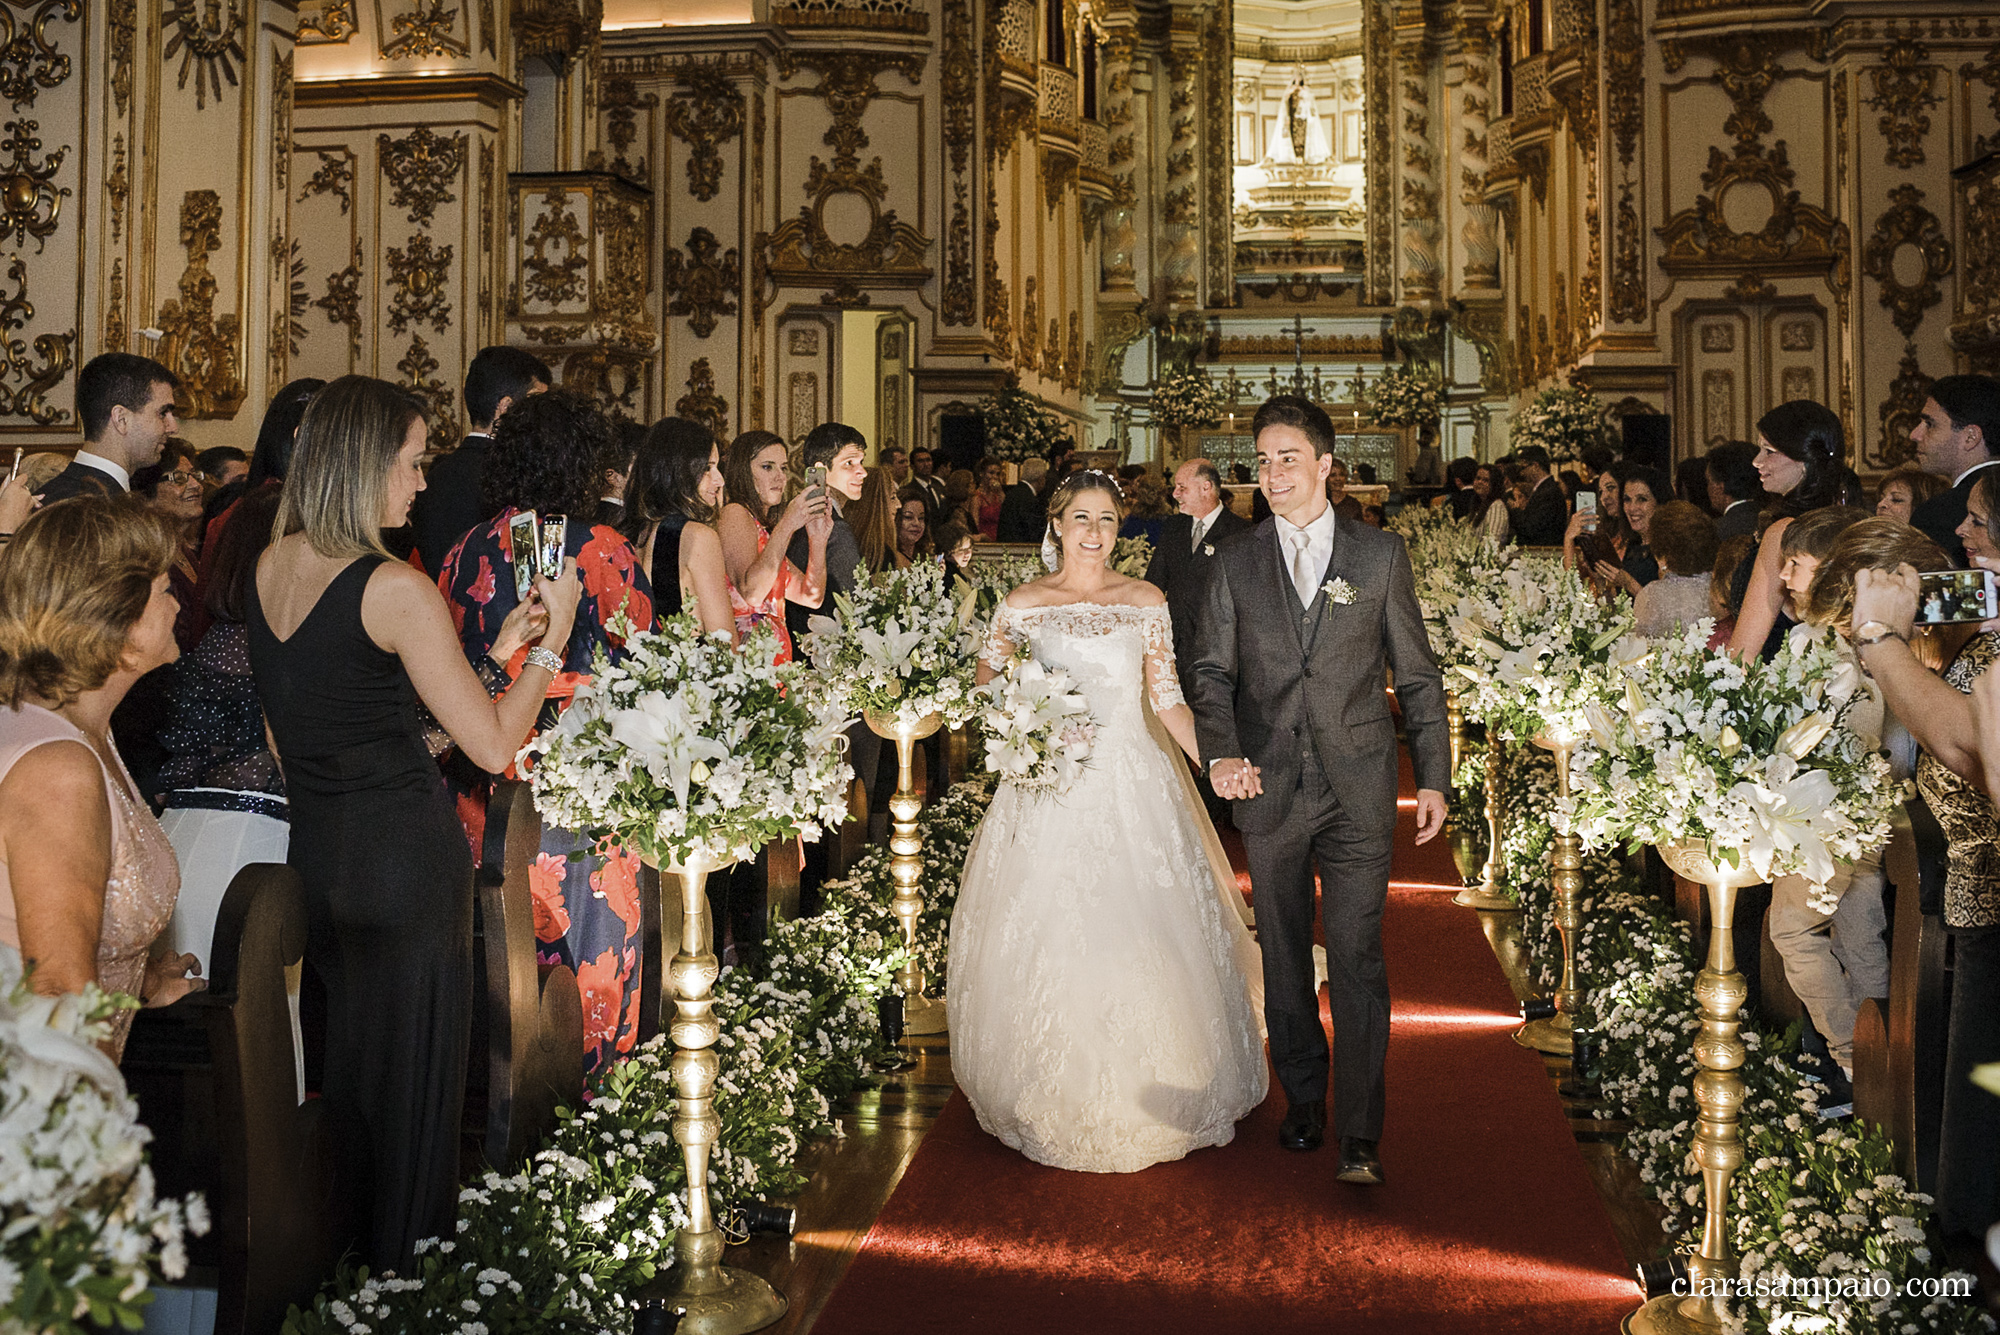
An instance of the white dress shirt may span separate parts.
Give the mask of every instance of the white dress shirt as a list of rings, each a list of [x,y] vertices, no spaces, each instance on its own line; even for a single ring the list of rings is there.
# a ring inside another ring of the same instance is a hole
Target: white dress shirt
[[[1296,555],[1298,542],[1303,536],[1307,554],[1306,568],[1313,573],[1311,577],[1316,580],[1323,576],[1331,559],[1334,538],[1335,516],[1332,506],[1328,505],[1317,518],[1302,527],[1278,516],[1273,516],[1287,571],[1297,571]],[[1309,585],[1299,591],[1301,605],[1310,606],[1318,586]]]
[[[2000,459],[1989,459],[1975,464],[1962,472],[1954,479],[1951,485],[1954,489],[1967,477],[1985,468],[2000,464]]]
[[[1191,517],[1191,551],[1199,551],[1207,533],[1219,515],[1222,507],[1218,505],[1205,516]]]
[[[85,450],[78,449],[73,457],[75,462],[96,469],[113,477],[125,491],[129,492],[131,488],[129,471],[123,466],[113,461]]]

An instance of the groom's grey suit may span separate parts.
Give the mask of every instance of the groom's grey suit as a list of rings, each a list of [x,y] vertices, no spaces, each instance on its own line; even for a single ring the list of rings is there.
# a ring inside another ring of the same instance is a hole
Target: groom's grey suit
[[[1312,960],[1315,860],[1320,872],[1334,1035],[1334,1131],[1343,1138],[1380,1139],[1390,1003],[1380,937],[1397,809],[1396,731],[1386,695],[1385,667],[1393,672],[1418,788],[1449,790],[1449,747],[1442,684],[1416,601],[1411,565],[1402,538],[1362,524],[1336,520],[1332,554],[1314,599],[1302,610],[1273,519],[1217,553],[1195,650],[1191,700],[1202,761],[1241,757],[1261,768],[1261,795],[1234,804],[1234,819],[1246,842],[1265,975],[1266,1015],[1273,1061],[1288,1099],[1298,1104],[1326,1098],[1330,1052],[1317,1007]],[[1355,590],[1350,604],[1334,604],[1324,586],[1338,576]]]

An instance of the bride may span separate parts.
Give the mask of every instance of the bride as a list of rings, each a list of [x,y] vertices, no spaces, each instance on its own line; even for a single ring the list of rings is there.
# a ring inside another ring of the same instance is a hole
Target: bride
[[[953,1073],[986,1130],[1033,1160],[1067,1170],[1124,1173],[1232,1140],[1235,1122],[1264,1100],[1268,1074],[1251,986],[1261,984],[1261,963],[1230,868],[1186,770],[1167,739],[1195,757],[1194,722],[1177,683],[1168,610],[1156,587],[1107,568],[1123,510],[1114,478],[1084,471],[1060,484],[1050,502],[1050,538],[1058,551],[1056,573],[1013,590],[996,610],[978,674],[982,683],[997,675],[1023,645],[1043,664],[1066,670],[1089,702],[1097,732],[1089,765],[1064,796],[1002,786],[972,845],[949,933],[948,995]]]

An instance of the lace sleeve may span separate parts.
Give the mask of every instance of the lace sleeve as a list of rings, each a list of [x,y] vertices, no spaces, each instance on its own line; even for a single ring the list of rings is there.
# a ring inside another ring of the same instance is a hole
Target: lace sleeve
[[[1166,607],[1142,609],[1141,620],[1145,649],[1145,670],[1150,701],[1155,713],[1163,713],[1186,702],[1179,684],[1172,642],[1172,624]]]
[[[995,608],[989,624],[987,638],[980,654],[980,661],[995,673],[1003,673],[1018,649],[1019,643],[1011,610],[1004,601]]]

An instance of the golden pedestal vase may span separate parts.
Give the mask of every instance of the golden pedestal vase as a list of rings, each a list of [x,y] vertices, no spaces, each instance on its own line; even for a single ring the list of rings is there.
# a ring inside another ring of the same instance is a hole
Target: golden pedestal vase
[[[1455,896],[1453,902],[1464,907],[1493,912],[1519,912],[1518,903],[1500,893],[1504,880],[1501,843],[1503,817],[1501,809],[1500,774],[1504,759],[1503,744],[1489,727],[1485,776],[1485,813],[1488,830],[1488,852],[1478,885],[1468,885]]]
[[[1664,861],[1678,875],[1705,886],[1710,909],[1711,927],[1706,963],[1694,987],[1703,1019],[1693,1045],[1700,1068],[1692,1086],[1700,1117],[1694,1153],[1703,1175],[1706,1215],[1700,1247],[1688,1259],[1688,1296],[1665,1295],[1652,1299],[1623,1322],[1625,1335],[1716,1335],[1723,1327],[1723,1301],[1699,1292],[1704,1282],[1734,1278],[1739,1263],[1728,1247],[1727,1216],[1731,1180],[1743,1158],[1738,1116],[1745,1096],[1740,1070],[1747,1054],[1740,1036],[1740,1011],[1748,997],[1747,981],[1737,968],[1733,938],[1733,919],[1739,891],[1764,879],[1745,862],[1733,868],[1715,862],[1705,841],[1683,841],[1658,847]]]
[[[899,770],[898,785],[889,803],[892,817],[890,873],[895,886],[892,909],[902,928],[909,961],[896,977],[903,999],[905,1034],[915,1036],[938,1034],[948,1029],[945,1002],[925,996],[926,976],[916,953],[916,928],[921,913],[922,841],[916,818],[923,805],[913,785],[912,760],[914,743],[937,732],[943,723],[942,714],[936,713],[905,723],[892,711],[866,710],[863,716],[872,732],[895,744]]]
[[[1555,1015],[1530,1021],[1513,1035],[1520,1045],[1552,1056],[1572,1056],[1574,1051],[1573,1036],[1584,995],[1578,987],[1575,964],[1576,946],[1582,923],[1582,851],[1580,838],[1573,833],[1556,833],[1551,854],[1556,923],[1564,946],[1561,980],[1553,999],[1557,1008]],[[1570,792],[1569,769],[1572,746],[1538,735],[1533,744],[1553,752],[1557,769],[1558,798],[1566,799]]]

